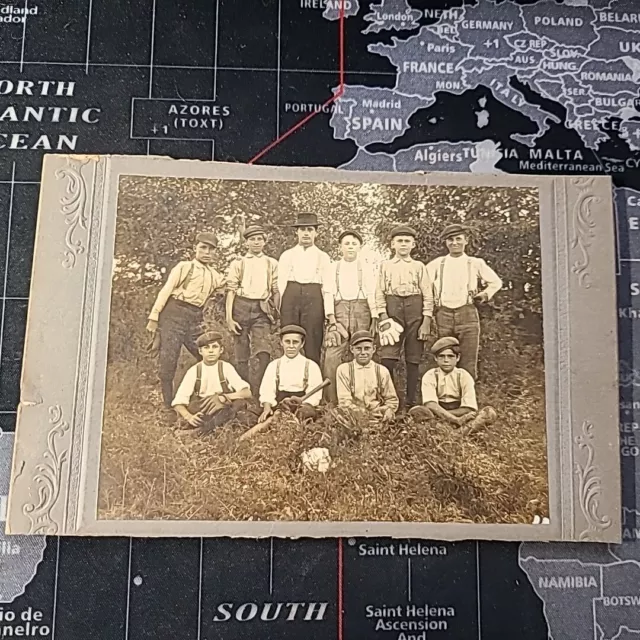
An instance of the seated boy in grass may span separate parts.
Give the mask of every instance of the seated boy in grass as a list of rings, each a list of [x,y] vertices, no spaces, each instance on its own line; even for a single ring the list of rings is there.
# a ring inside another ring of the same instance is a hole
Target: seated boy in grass
[[[367,411],[382,421],[389,422],[394,419],[399,406],[399,400],[388,369],[372,360],[375,350],[374,337],[368,330],[360,330],[353,333],[350,342],[350,349],[354,357],[352,361],[338,366],[336,377],[338,405],[340,409]]]
[[[246,408],[246,399],[251,397],[249,384],[240,377],[234,367],[229,363],[220,359],[223,350],[221,333],[213,332],[206,332],[195,341],[202,361],[191,367],[186,373],[177,391],[172,404],[178,414],[186,422],[187,428],[200,428],[206,432],[231,420],[237,412]]]
[[[497,416],[493,407],[485,407],[478,412],[474,378],[464,369],[457,367],[460,357],[460,347],[458,339],[453,337],[445,337],[436,341],[430,349],[436,360],[437,367],[425,372],[422,381],[422,405],[411,409],[408,414],[417,421],[439,420],[457,427],[468,425],[467,432],[471,432],[493,423]]]
[[[300,421],[315,420],[318,416],[318,406],[322,397],[321,390],[302,401],[305,396],[319,386],[323,380],[320,368],[315,361],[303,356],[301,352],[304,346],[306,337],[306,330],[298,325],[285,325],[280,331],[281,343],[284,355],[270,363],[266,370],[261,383],[259,401],[263,409],[258,422],[262,423],[272,416],[276,406],[283,406],[294,410]]]

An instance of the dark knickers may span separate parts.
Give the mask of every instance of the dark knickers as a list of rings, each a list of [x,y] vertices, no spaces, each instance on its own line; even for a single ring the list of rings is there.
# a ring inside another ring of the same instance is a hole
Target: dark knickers
[[[160,335],[159,360],[159,376],[162,387],[163,400],[166,406],[170,406],[174,395],[173,384],[182,345],[197,359],[201,359],[195,342],[201,330],[202,316],[202,309],[190,304],[170,298],[159,316],[158,328]]]
[[[313,283],[305,284],[289,281],[282,297],[281,308],[281,326],[293,324],[303,327],[307,334],[305,342],[304,352],[307,357],[320,365],[321,352],[323,341],[324,317],[324,306],[321,285]]]
[[[301,421],[308,420],[312,420],[318,417],[318,409],[314,406],[307,403],[303,403],[299,406],[296,414]],[[279,390],[276,394],[276,400],[279,405],[285,398],[297,397],[303,397],[306,393],[303,391],[296,392]]]
[[[467,305],[454,309],[441,307],[436,310],[435,316],[437,328],[438,338],[453,336],[460,341],[460,360],[458,366],[467,370],[476,381],[477,377],[477,368],[479,345],[480,327],[478,311],[474,305]]]
[[[234,337],[235,357],[237,362],[247,362],[253,354],[270,351],[269,338],[272,331],[271,322],[260,306],[261,301],[237,296],[234,300],[232,315],[234,320],[239,323],[242,329],[240,335]]]
[[[404,346],[405,359],[408,364],[419,364],[422,358],[424,342],[418,339],[418,332],[423,320],[423,299],[421,295],[414,295],[403,297],[392,295],[387,295],[386,301],[387,314],[402,326],[404,330],[400,337],[400,341],[394,345],[384,345],[380,347],[379,354],[381,359],[399,360]]]
[[[203,413],[202,418],[202,426],[205,427],[219,426],[228,422],[233,419],[238,412],[246,409],[247,405],[246,400],[240,399],[234,399],[227,403],[223,404],[217,405],[215,410],[211,412]],[[201,405],[205,398],[196,398],[189,403],[188,409],[191,414],[202,413]]]

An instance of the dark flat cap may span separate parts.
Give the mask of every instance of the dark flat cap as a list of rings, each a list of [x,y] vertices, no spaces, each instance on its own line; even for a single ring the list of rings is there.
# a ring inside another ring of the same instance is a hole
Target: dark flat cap
[[[297,216],[295,222],[291,225],[294,227],[311,226],[315,227],[319,226],[319,223],[317,215],[313,213],[299,213]]]
[[[370,331],[366,330],[360,330],[353,333],[351,337],[350,344],[351,346],[355,346],[357,344],[364,342],[374,342],[374,338]]]
[[[196,243],[204,243],[209,245],[213,247],[217,247],[217,239],[214,233],[208,232],[199,232],[196,238]]]
[[[457,338],[453,337],[444,337],[439,339],[432,345],[431,349],[431,353],[436,356],[441,352],[445,350],[454,347],[458,347],[459,349],[460,344]]]
[[[280,329],[280,336],[283,336],[287,334],[298,334],[306,338],[307,333],[306,333],[305,329],[297,325],[290,324],[285,326]]]
[[[414,238],[417,236],[416,231],[412,228],[408,226],[404,225],[400,225],[393,228],[390,233],[391,240],[397,236],[410,236]]]
[[[196,341],[196,346],[199,348],[215,342],[221,343],[223,339],[222,335],[218,332],[213,331],[209,331],[199,336]]]
[[[260,225],[249,225],[243,233],[243,237],[245,240],[253,236],[258,235],[263,235],[266,237],[267,234],[265,228]]]
[[[471,230],[469,226],[459,223],[455,223],[449,225],[444,228],[440,235],[441,240],[445,240],[450,237],[461,234],[468,234]]]
[[[343,238],[349,235],[353,236],[359,240],[362,245],[363,241],[363,238],[361,234],[357,231],[353,229],[347,229],[343,231],[342,231],[340,235],[338,237],[338,242],[341,242]]]

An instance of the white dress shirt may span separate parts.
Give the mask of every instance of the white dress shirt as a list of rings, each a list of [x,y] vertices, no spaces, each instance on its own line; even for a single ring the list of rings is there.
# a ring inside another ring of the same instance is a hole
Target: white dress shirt
[[[223,393],[221,382],[218,373],[218,361],[212,365],[202,364],[201,384],[199,396],[204,397]],[[182,405],[188,405],[194,392],[197,375],[197,370],[198,364],[191,367],[186,373],[177,391],[171,406]],[[242,389],[249,388],[249,384],[240,377],[233,365],[223,360],[222,362],[223,373],[231,390],[236,392]]]
[[[430,402],[451,402],[460,401],[460,406],[469,408],[477,412],[478,408],[473,377],[464,369],[456,367],[447,374],[437,367],[426,372],[422,380],[422,401],[424,405]]]
[[[463,254],[457,258],[450,255],[437,258],[428,263],[427,270],[434,289],[434,302],[436,307],[443,307],[454,309],[473,303],[473,296],[483,290],[490,300],[502,286],[502,281],[483,259]],[[482,283],[484,289],[480,288]]]
[[[149,317],[150,320],[158,320],[160,314],[164,308],[170,297],[183,301],[198,307],[202,308],[208,299],[215,290],[224,287],[224,277],[211,266],[205,265],[197,260],[179,262],[171,271],[167,280],[158,295]]]
[[[261,406],[267,403],[274,407],[276,403],[276,391],[303,392],[308,392],[323,382],[322,374],[318,364],[299,354],[294,359],[284,356],[269,363],[261,383],[259,393],[259,399]],[[318,391],[304,402],[317,407],[322,397],[322,391]],[[276,390],[276,374],[278,363],[280,363],[280,387]],[[308,363],[308,379],[306,387],[303,387],[305,364]]]
[[[327,269],[331,262],[329,256],[314,245],[305,249],[300,244],[282,253],[278,263],[278,288],[281,295],[285,292],[286,286],[289,281],[305,284],[314,283],[324,285]]]
[[[324,289],[324,299],[325,315],[329,316],[335,313],[335,303],[342,301],[367,300],[373,318],[378,316],[378,312],[375,297],[377,278],[375,267],[358,259],[349,262],[342,259],[337,262],[331,262],[327,268]]]

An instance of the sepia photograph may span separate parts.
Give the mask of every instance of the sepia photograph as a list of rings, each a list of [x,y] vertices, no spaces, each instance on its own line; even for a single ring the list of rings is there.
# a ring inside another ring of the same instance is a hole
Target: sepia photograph
[[[549,522],[539,200],[537,188],[397,185],[220,180],[122,175],[119,180],[99,492],[99,519],[399,521],[478,523],[526,523]]]
[[[176,160],[158,157],[49,155],[44,163],[7,520],[8,533],[53,535],[302,537],[375,536],[434,539],[620,541],[620,469],[614,231],[610,178],[380,172]]]

